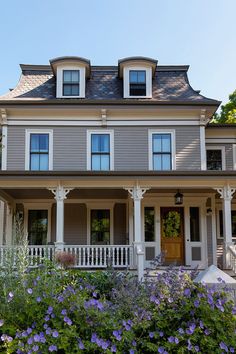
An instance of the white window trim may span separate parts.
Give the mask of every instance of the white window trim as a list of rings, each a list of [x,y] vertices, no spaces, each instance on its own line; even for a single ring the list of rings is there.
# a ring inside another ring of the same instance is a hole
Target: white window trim
[[[157,130],[149,130],[148,133],[148,140],[149,158],[149,170],[152,170],[153,172],[153,159],[152,142],[152,138],[153,134],[171,134],[171,162],[172,166],[171,170],[176,170],[176,143],[175,130],[163,129]],[[164,170],[160,170],[161,171],[166,171]],[[159,171],[159,170],[155,170],[155,171]]]
[[[236,170],[236,144],[233,144],[232,149],[233,147],[233,170]]]
[[[152,69],[151,67],[141,66],[126,66],[128,67],[124,67],[123,82],[124,98],[152,98]],[[146,72],[146,95],[144,96],[132,96],[129,94],[130,90],[130,85],[129,78],[131,69],[132,70],[137,70],[137,71],[141,70]]]
[[[8,131],[8,127],[5,125],[3,126],[2,127],[2,148],[1,146],[2,152],[2,160],[1,169],[3,170],[7,170],[7,142],[8,138],[7,135]]]
[[[87,226],[87,245],[91,245],[91,210],[109,210],[110,212],[110,241],[109,245],[114,245],[114,207],[115,203],[111,202],[107,202],[102,203],[99,201],[100,202],[86,203],[87,209],[87,221],[88,219]]]
[[[57,67],[57,75],[56,79],[57,83],[56,87],[57,89],[57,95],[56,93],[57,98],[85,98],[85,67],[79,66],[81,65],[62,65]],[[79,70],[80,74],[79,92],[79,96],[64,96],[63,93],[63,70]]]
[[[48,171],[53,170],[53,130],[43,129],[26,129],[25,134],[25,170],[29,171],[30,169],[30,135],[33,134],[48,134],[49,136],[49,166]]]
[[[105,129],[101,130],[87,130],[87,170],[92,171],[91,164],[91,135],[94,134],[109,134],[110,136],[110,171],[114,170],[114,131],[112,130],[108,130]]]
[[[47,203],[41,203],[37,202],[33,203],[29,203],[25,202],[27,203],[23,203],[24,209],[24,229],[27,236],[28,236],[28,214],[29,210],[47,210],[48,212],[48,221],[47,238],[47,242],[51,242],[51,214],[52,206],[53,202]]]
[[[219,146],[213,145],[215,146],[208,146],[206,147],[206,151],[209,150],[221,150],[222,168],[222,171],[226,170],[226,159],[225,150],[225,146]],[[207,155],[206,157],[206,169],[207,167]]]

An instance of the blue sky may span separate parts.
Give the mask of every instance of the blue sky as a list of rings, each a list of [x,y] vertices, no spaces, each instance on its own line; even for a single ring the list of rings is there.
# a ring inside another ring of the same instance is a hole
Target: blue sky
[[[128,56],[139,55],[151,57],[158,59],[159,64],[190,64],[189,75],[191,85],[196,89],[202,89],[201,93],[209,97],[227,102],[229,93],[233,92],[236,88],[236,0],[89,0],[1,0],[0,5],[0,39],[1,47],[0,54],[0,95],[16,85],[20,74],[19,63],[34,64],[47,64],[49,59],[59,56],[70,55],[77,55],[90,59],[93,65],[116,65],[119,59]]]

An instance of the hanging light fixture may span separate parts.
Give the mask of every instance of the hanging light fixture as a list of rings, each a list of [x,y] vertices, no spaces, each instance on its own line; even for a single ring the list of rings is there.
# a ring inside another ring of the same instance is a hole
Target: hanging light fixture
[[[179,192],[179,189],[178,191],[175,195],[175,205],[182,205],[183,203],[183,194]]]

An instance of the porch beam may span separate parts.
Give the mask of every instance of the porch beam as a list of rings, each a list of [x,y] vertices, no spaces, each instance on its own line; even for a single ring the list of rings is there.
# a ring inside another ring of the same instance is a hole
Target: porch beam
[[[218,188],[216,189],[217,191],[220,195],[220,197],[223,201],[223,230],[224,244],[223,263],[224,269],[229,269],[230,265],[230,255],[228,250],[228,246],[232,244],[232,227],[231,206],[231,201],[236,190],[236,188],[231,188],[229,184],[227,184],[222,188]]]
[[[56,214],[56,240],[55,245],[58,250],[62,250],[64,246],[64,200],[68,198],[67,197],[68,193],[74,188],[65,188],[59,184],[56,188],[49,188],[49,190],[53,193],[55,197],[54,197],[57,203]]]

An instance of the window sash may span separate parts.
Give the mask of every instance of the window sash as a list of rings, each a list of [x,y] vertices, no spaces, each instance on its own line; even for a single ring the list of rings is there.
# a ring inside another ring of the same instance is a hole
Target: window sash
[[[129,73],[130,94],[130,96],[146,96],[146,71],[144,70],[130,70]]]
[[[152,134],[152,152],[153,158],[152,156],[153,164],[153,170],[171,170],[172,168],[172,151],[171,134],[167,133],[156,133]]]
[[[79,96],[80,94],[80,71],[78,70],[63,70],[63,96]]]
[[[214,149],[214,150],[207,149],[207,170],[222,170],[222,150],[219,149],[219,150]],[[218,157],[217,155],[218,153]]]
[[[94,170],[110,170],[110,135],[108,134],[91,134],[91,169]]]
[[[49,168],[49,134],[39,134],[31,133],[30,136],[30,170],[48,170]]]
[[[101,244],[110,244],[110,210],[108,209],[92,209],[91,212],[91,243],[92,245]]]

